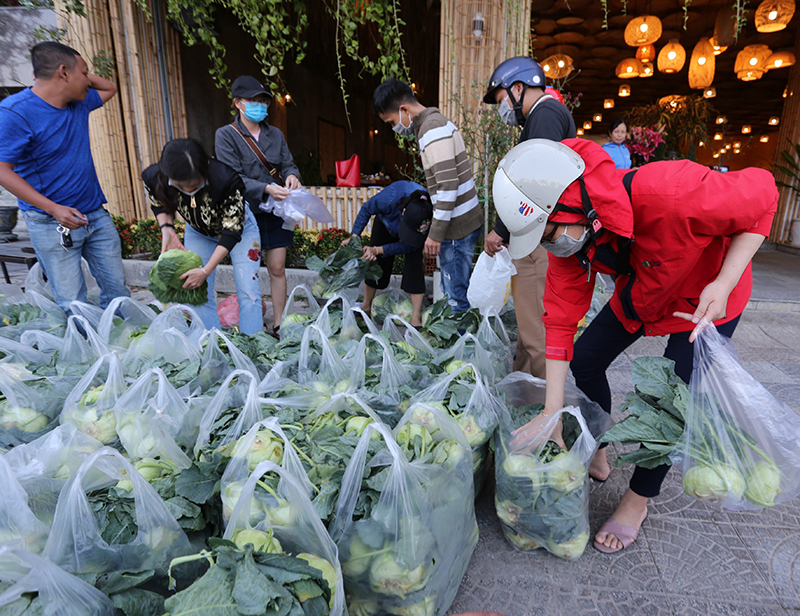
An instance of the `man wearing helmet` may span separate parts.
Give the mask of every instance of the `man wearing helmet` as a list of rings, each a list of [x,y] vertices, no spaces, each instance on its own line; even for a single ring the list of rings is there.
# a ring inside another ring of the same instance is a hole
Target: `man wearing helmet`
[[[498,105],[498,111],[503,121],[510,126],[523,126],[520,143],[530,139],[547,139],[558,141],[576,136],[574,121],[568,109],[554,95],[545,92],[545,75],[540,65],[530,57],[515,57],[502,62],[492,74],[484,100],[486,104]],[[518,324],[518,338],[514,369],[527,372],[537,377],[545,378],[545,334],[542,319],[544,311],[543,298],[547,265],[547,252],[542,248],[538,248],[524,257],[514,261],[518,274],[512,278],[512,289]],[[502,221],[498,216],[494,229],[485,238],[484,249],[491,257],[509,242],[509,233]]]
[[[692,340],[706,322],[714,322],[719,332],[730,338],[749,299],[752,286],[750,260],[769,232],[779,196],[771,173],[755,167],[723,175],[691,161],[665,161],[648,164],[636,170],[618,170],[601,147],[587,140],[569,139],[561,143],[534,139],[517,146],[499,163],[492,189],[497,212],[511,232],[509,250],[513,258],[522,258],[540,244],[550,253],[545,294],[546,362],[547,387],[544,412],[517,432],[516,443],[528,441],[538,433],[547,417],[563,408],[566,376],[571,367],[577,386],[609,413],[612,399],[605,369],[640,336],[669,336],[664,356],[674,360],[676,374],[688,382],[693,366]],[[616,552],[633,543],[646,516],[648,499],[657,496],[669,466],[650,469],[637,467],[617,509],[596,535],[594,545],[600,552]],[[615,291],[610,300],[572,347],[577,325],[590,306],[596,272],[615,276]],[[605,449],[600,449],[593,460],[607,464]]]

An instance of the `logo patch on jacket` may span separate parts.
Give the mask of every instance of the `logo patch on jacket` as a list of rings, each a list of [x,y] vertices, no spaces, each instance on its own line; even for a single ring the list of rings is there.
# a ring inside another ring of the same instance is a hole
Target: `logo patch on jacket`
[[[527,216],[533,213],[534,212],[534,208],[533,208],[529,205],[523,201],[521,201],[520,204],[519,211],[523,216]]]
[[[643,261],[642,264],[645,267],[660,267],[662,264],[660,260],[653,260],[651,261]]]

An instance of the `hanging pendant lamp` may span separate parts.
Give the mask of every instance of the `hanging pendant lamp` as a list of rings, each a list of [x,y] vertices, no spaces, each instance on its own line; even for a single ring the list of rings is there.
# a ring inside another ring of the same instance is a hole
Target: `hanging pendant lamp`
[[[755,15],[755,22],[756,30],[763,33],[776,32],[785,29],[793,17],[795,10],[795,2],[792,0],[765,0],[757,7]]]
[[[631,94],[631,89],[629,85],[620,85],[618,92],[618,96],[621,97],[629,97]]]
[[[708,39],[713,48],[714,55],[719,55],[725,51],[729,47],[721,45],[715,36]]]
[[[682,69],[686,59],[686,53],[684,48],[679,44],[677,39],[671,39],[669,43],[662,48],[658,55],[657,62],[658,71],[666,73],[676,73]]]
[[[735,63],[734,71],[739,79],[745,81],[753,81],[761,78],[766,71],[766,61],[772,54],[771,50],[765,45],[758,44],[746,46],[737,55]]]
[[[635,58],[639,60],[644,64],[651,63],[656,59],[656,54],[654,45],[651,44],[640,46],[637,50]]]
[[[554,54],[545,59],[541,65],[547,77],[554,80],[561,79],[567,76],[572,72],[574,63],[573,58],[565,54]]]
[[[659,18],[651,15],[644,15],[633,19],[627,25],[624,32],[624,39],[626,44],[633,47],[639,47],[645,45],[651,45],[658,41],[662,33],[662,25]]]
[[[690,61],[688,73],[688,79],[690,88],[695,89],[703,89],[709,87],[713,82],[715,70],[715,56],[713,51],[713,47],[710,43],[708,38],[701,38],[699,42],[694,47]]]
[[[639,77],[644,70],[644,68],[641,62],[635,58],[628,58],[621,61],[617,66],[615,70],[616,76],[622,79],[625,79]]]
[[[796,63],[796,58],[793,53],[786,51],[780,51],[772,54],[766,59],[766,69],[771,70],[790,67]]]

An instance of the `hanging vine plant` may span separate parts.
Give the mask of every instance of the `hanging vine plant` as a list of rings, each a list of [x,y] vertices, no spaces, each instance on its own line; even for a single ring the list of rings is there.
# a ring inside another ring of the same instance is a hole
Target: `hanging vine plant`
[[[601,3],[603,11],[603,22],[602,26],[604,30],[608,30],[608,0],[601,0]]]
[[[740,33],[746,25],[747,21],[747,17],[746,15],[748,0],[735,0],[733,7],[733,19],[735,20],[734,41],[738,43],[738,37]]]
[[[691,4],[692,0],[684,0],[682,8],[683,12],[683,30],[685,31],[687,30],[688,22],[689,8]]]

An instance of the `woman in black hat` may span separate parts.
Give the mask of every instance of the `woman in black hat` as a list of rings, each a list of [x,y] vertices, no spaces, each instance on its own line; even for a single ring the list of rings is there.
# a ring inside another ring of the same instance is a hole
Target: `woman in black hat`
[[[268,110],[273,97],[253,76],[242,75],[233,82],[231,93],[237,114],[233,122],[218,129],[215,136],[215,148],[217,158],[237,171],[245,184],[245,197],[255,216],[260,232],[262,249],[266,251],[266,263],[270,278],[270,292],[273,308],[274,327],[273,334],[277,334],[287,295],[287,285],[285,271],[286,247],[293,244],[293,232],[283,228],[284,220],[274,214],[261,211],[258,206],[270,197],[277,201],[285,199],[293,189],[301,187],[300,175],[281,131],[267,122]]]

